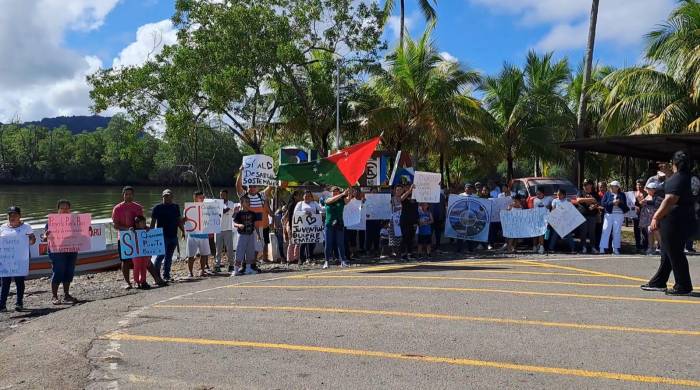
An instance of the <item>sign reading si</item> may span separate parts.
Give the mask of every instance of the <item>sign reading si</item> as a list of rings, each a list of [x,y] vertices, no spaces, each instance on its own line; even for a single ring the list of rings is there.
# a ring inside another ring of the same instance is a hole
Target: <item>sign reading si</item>
[[[322,243],[324,240],[324,227],[321,215],[313,214],[309,215],[303,212],[299,213],[295,213],[293,217],[292,226],[292,233],[291,242],[294,244],[317,243]]]
[[[120,231],[120,240],[121,258],[128,259],[138,257],[165,255],[165,246],[162,228],[156,228],[148,230],[136,230]]]
[[[211,202],[201,203],[187,202],[185,205],[185,229],[187,233],[215,234],[221,232],[221,209],[219,203]]]
[[[87,252],[91,250],[91,214],[49,214],[48,219],[48,230],[50,233],[48,238],[49,244],[49,250],[54,253]]]
[[[277,186],[277,180],[274,171],[274,166],[272,157],[258,154],[259,155],[254,155],[244,156],[243,161],[243,173],[242,184],[245,186]]]

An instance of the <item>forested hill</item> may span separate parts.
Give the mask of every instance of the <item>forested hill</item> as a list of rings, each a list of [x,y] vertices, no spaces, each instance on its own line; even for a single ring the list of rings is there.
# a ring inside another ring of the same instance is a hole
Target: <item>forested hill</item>
[[[105,117],[97,115],[92,116],[62,116],[50,118],[44,118],[39,121],[26,122],[21,125],[23,126],[34,125],[51,130],[64,126],[74,134],[78,134],[84,132],[92,132],[99,128],[106,128],[111,120],[111,117]]]

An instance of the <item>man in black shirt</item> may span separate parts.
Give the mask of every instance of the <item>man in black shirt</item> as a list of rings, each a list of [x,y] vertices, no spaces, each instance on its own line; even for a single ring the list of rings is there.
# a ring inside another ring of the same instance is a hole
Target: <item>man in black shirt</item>
[[[180,211],[179,205],[173,202],[173,192],[169,189],[162,191],[162,203],[153,207],[151,214],[151,221],[150,228],[158,227],[163,229],[163,233],[166,250],[166,255],[156,256],[155,267],[160,275],[161,267],[163,265],[163,272],[162,276],[165,281],[171,281],[171,267],[173,254],[178,245],[178,240],[177,233],[179,229],[184,240],[185,236],[184,226]]]
[[[644,291],[666,291],[666,295],[689,295],[693,289],[689,272],[689,266],[684,251],[685,242],[690,235],[695,222],[692,193],[691,192],[691,177],[690,173],[691,161],[688,155],[682,151],[677,151],[673,157],[673,167],[674,175],[664,183],[665,197],[660,207],[653,216],[649,229],[653,231],[660,228],[661,234],[661,263],[657,272],[647,284],[640,286]],[[675,282],[674,288],[666,289],[666,284],[672,270],[674,274]]]

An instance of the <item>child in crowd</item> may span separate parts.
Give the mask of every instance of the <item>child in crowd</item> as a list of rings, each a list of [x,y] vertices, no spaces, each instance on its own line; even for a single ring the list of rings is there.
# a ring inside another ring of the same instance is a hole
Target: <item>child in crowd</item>
[[[431,256],[432,238],[432,231],[433,217],[430,211],[428,203],[421,203],[419,207],[418,241],[418,255],[421,256],[424,250],[426,257]]]
[[[252,211],[250,207],[250,198],[245,194],[241,199],[241,210],[234,215],[233,222],[233,226],[238,230],[239,236],[237,245],[235,269],[231,276],[250,275],[258,273],[252,267],[256,260],[256,241],[263,239],[259,235],[259,229],[255,229],[255,223],[261,218],[260,214]],[[243,266],[245,263],[245,270]]]
[[[506,242],[502,248],[504,250],[512,253],[516,251],[517,239],[513,238],[506,238]],[[516,209],[523,209],[522,201],[520,196],[516,194],[512,198],[512,203],[508,206],[507,210],[510,211]]]
[[[549,208],[551,204],[551,200],[547,199],[542,188],[536,188],[536,196],[532,202],[532,208]],[[533,239],[533,250],[540,254],[544,254],[544,243],[545,239],[544,235],[542,236],[538,236]]]
[[[150,289],[150,285],[146,281],[147,272],[148,264],[152,258],[149,256],[144,256],[142,257],[136,257],[132,259],[133,265],[133,277],[138,289],[146,290]],[[134,217],[134,230],[147,230],[146,222],[146,218],[141,215]]]
[[[387,252],[390,245],[390,232],[389,234],[390,225],[389,221],[384,221],[379,233],[380,237],[380,259],[384,259],[388,257]]]
[[[566,196],[566,191],[563,189],[559,189],[557,192],[557,197],[552,202],[552,210],[554,210],[558,207],[565,207],[561,205],[566,203],[570,203]],[[549,251],[553,252],[560,238],[559,234],[554,229],[550,227],[550,232]],[[569,234],[562,238],[568,244],[571,254],[576,254],[574,240],[572,231]]]
[[[646,195],[640,203],[641,209],[639,219],[639,228],[648,231],[651,220],[664,199],[657,193],[658,186],[657,182],[652,181],[645,185]],[[660,239],[660,230],[656,230],[652,232],[648,232],[648,247],[646,253],[648,255],[655,255],[657,248],[661,244]]]

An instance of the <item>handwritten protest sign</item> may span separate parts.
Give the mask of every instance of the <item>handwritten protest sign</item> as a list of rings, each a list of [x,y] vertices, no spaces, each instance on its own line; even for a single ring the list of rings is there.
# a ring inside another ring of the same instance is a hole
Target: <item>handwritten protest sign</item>
[[[580,225],[585,222],[585,217],[578,211],[574,205],[569,202],[563,202],[558,205],[549,215],[547,219],[550,226],[551,225],[560,237],[565,237]]]
[[[368,221],[369,220],[387,220],[391,219],[392,210],[391,209],[391,194],[385,193],[369,193],[365,195],[365,199],[364,210]]]
[[[452,238],[475,241],[488,242],[488,238],[491,219],[491,202],[487,199],[483,199],[461,195],[450,195],[448,200],[447,215],[447,220],[445,226],[445,235]]]
[[[48,230],[50,233],[48,239],[50,251],[56,253],[87,252],[91,250],[91,214],[49,214],[48,219]]]
[[[511,203],[512,205],[512,197],[508,197],[494,198],[489,199],[491,202],[491,222],[500,222],[500,210],[506,210]]]
[[[277,182],[274,170],[273,158],[265,155],[256,154],[256,155],[243,156],[243,173],[242,184],[246,186],[276,186]]]
[[[362,201],[356,199],[352,199],[348,204],[346,204],[343,210],[343,220],[344,226],[352,226],[357,225],[361,223],[362,211]]]
[[[187,233],[215,234],[221,232],[221,209],[218,203],[213,202],[203,203],[187,202],[185,205],[185,229]]]
[[[324,241],[324,225],[321,215],[315,214],[307,214],[303,212],[294,213],[292,224],[292,235],[291,240],[292,244],[321,243]]]
[[[137,257],[165,255],[165,246],[163,232],[162,228],[155,228],[148,230],[134,230],[120,231],[120,242],[121,258],[126,259]]]
[[[509,211],[503,209],[500,213],[500,217],[503,231],[503,236],[507,238],[528,238],[541,236],[545,234],[547,227],[548,210],[545,208],[535,208],[533,209],[513,209]]]
[[[414,174],[414,183],[415,187],[412,193],[412,198],[421,203],[438,203],[440,200],[440,190],[441,174],[439,173],[416,171]]]
[[[366,226],[367,218],[366,213],[364,210],[364,205],[361,210],[361,219],[359,223],[354,225],[347,225],[345,226],[347,230],[356,230],[361,231],[366,230]]]
[[[29,238],[25,235],[4,236],[0,237],[0,277],[26,276],[29,272]]]

